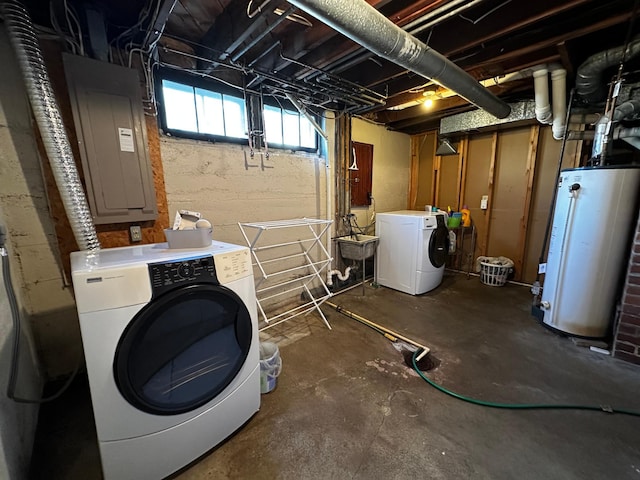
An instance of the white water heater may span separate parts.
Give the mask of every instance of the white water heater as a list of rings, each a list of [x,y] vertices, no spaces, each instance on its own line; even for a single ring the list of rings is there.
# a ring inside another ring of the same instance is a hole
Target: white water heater
[[[560,176],[551,233],[541,304],[544,313],[543,322],[551,328],[576,336],[598,338],[606,336],[614,314],[616,300],[626,266],[631,229],[635,227],[638,213],[638,194],[640,187],[640,167],[594,167],[563,170]]]

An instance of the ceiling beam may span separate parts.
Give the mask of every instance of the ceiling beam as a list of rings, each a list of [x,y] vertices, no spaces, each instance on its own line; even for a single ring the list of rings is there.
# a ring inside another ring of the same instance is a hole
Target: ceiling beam
[[[533,24],[577,7],[592,1],[593,0],[574,0],[563,4],[559,5],[534,15],[496,31],[450,50],[444,52],[445,55],[452,56],[459,54],[472,47],[495,40],[518,31],[531,27]]]
[[[489,59],[482,62],[477,65],[478,67],[493,64],[512,57],[531,53],[546,47],[552,47],[562,42],[564,42],[620,24],[630,20],[632,16],[632,12],[627,12],[610,17],[585,27],[584,27],[552,37],[546,39],[541,41],[497,56],[493,56]]]

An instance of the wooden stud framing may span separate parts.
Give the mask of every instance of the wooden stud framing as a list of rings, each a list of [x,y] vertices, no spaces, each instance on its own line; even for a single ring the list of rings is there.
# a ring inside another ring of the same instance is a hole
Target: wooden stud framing
[[[434,206],[438,206],[439,204],[440,176],[441,159],[442,157],[438,155],[434,159],[433,171],[432,188],[432,200],[431,204]]]
[[[468,141],[468,136],[465,136],[460,142],[459,146],[458,165],[457,198],[457,211],[461,210],[464,204],[464,194],[466,186],[467,157]]]
[[[485,220],[484,218],[485,228],[481,249],[481,255],[486,256],[488,247],[490,228],[491,211],[495,178],[495,169],[497,153],[498,133],[497,131],[493,133],[492,142],[490,164],[488,179],[488,200],[487,209],[485,212]]]
[[[529,222],[535,172],[540,126],[535,125],[531,127],[527,160],[526,166],[527,184],[525,202],[521,221],[519,239],[517,251],[517,258],[514,260],[517,280],[521,279],[523,271],[523,263],[526,250],[528,223]]]
[[[407,200],[407,209],[414,209],[417,199],[418,192],[420,152],[420,146],[423,142],[426,134],[418,136],[417,135],[411,136],[411,162],[410,167],[409,190]]]

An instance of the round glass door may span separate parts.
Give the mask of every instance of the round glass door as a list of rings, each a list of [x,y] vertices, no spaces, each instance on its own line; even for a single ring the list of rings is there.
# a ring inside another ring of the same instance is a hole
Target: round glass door
[[[447,228],[441,225],[437,227],[435,231],[432,233],[429,245],[429,257],[432,264],[435,268],[440,268],[445,264],[448,252],[449,242],[449,233]]]
[[[212,400],[232,382],[244,364],[251,344],[252,334],[250,314],[241,299],[232,291],[222,286],[201,284],[183,287],[169,292],[153,300],[136,315],[121,337],[114,360],[114,373],[117,386],[125,399],[135,407],[145,412],[162,415],[180,414],[197,408]]]

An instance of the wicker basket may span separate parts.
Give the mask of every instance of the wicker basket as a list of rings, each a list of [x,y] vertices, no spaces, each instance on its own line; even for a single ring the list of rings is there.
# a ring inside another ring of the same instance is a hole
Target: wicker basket
[[[513,262],[505,265],[489,263],[490,262],[480,262],[481,266],[480,279],[483,284],[491,286],[502,286],[507,282],[507,278],[513,267]]]

